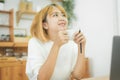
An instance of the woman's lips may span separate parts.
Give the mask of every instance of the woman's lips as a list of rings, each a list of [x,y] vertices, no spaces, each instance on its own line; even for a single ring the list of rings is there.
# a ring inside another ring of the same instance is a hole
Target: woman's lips
[[[67,24],[64,22],[60,23],[57,25],[61,26],[65,26]]]
[[[62,26],[66,26],[65,25],[64,23],[62,23],[58,25]]]

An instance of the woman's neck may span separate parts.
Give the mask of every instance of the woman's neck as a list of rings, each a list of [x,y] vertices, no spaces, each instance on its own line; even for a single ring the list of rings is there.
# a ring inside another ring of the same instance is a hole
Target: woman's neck
[[[56,35],[54,34],[49,34],[49,37],[51,41],[55,41]]]

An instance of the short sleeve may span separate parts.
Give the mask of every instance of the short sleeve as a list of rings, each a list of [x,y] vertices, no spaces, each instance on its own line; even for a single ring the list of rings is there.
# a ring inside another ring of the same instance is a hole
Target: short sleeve
[[[28,47],[28,56],[26,66],[26,73],[29,79],[30,80],[37,80],[37,76],[40,68],[43,64],[45,60],[43,55],[44,53],[44,51],[42,45],[37,39],[33,38],[29,40]]]

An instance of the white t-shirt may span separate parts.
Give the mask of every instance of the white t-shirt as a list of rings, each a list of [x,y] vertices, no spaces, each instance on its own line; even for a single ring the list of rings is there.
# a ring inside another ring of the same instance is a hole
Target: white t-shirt
[[[37,80],[37,77],[39,70],[46,60],[49,54],[53,44],[53,42],[51,41],[44,43],[43,43],[39,40],[35,38],[31,38],[29,41],[28,48],[28,55],[26,67],[26,73],[29,79],[30,80]],[[56,63],[54,71],[50,80],[69,80],[70,78],[71,72],[72,72],[76,62],[78,54],[78,49],[76,44],[71,40],[72,41],[70,41],[67,43],[61,46],[60,50],[59,48],[59,52],[58,54]]]

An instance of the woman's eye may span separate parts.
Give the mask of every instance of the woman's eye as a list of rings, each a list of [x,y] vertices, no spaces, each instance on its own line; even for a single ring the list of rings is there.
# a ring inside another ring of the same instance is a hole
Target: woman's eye
[[[54,17],[56,17],[60,16],[65,17],[65,14],[60,14],[57,13],[52,15]]]
[[[65,17],[65,14],[62,14],[63,17]]]
[[[58,16],[58,14],[54,14],[53,16]]]

